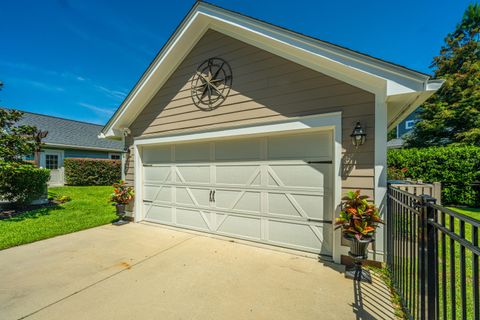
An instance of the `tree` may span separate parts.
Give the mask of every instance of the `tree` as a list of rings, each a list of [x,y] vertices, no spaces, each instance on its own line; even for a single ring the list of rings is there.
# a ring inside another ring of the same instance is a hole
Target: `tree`
[[[412,133],[406,137],[406,146],[413,147],[439,146],[451,144],[480,146],[480,4],[471,4],[465,12],[461,22],[456,27],[455,31],[447,35],[444,46],[440,49],[440,55],[433,59],[434,77],[444,79],[445,82],[438,92],[420,107],[419,119]]]
[[[40,146],[40,142],[36,141],[35,137],[37,133],[37,130],[34,126],[18,125],[18,121],[22,118],[23,113],[19,111],[0,108],[0,159],[9,162],[20,162],[24,156],[32,155],[36,149]],[[0,91],[4,83],[0,82]]]

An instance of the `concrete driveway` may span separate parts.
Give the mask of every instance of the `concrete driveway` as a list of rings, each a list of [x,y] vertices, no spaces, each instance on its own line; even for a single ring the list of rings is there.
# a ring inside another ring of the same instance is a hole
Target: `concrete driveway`
[[[197,234],[173,230],[150,224],[131,224],[121,227],[105,226],[54,238],[18,247],[0,251],[0,319],[227,319],[393,319],[393,310],[387,288],[378,279],[371,285],[356,285],[334,269],[310,258],[213,238]]]

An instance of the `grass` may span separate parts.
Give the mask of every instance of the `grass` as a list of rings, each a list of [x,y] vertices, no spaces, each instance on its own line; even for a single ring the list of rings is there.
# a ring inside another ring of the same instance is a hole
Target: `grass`
[[[0,220],[0,250],[15,246],[74,232],[110,223],[116,219],[115,209],[109,202],[109,196],[112,191],[112,187],[108,186],[99,186],[79,187],[68,186],[62,187],[49,188],[49,195],[57,197],[64,196],[70,197],[71,201],[51,207],[46,207],[28,211],[9,219],[4,220]]]
[[[461,274],[461,256],[460,254],[461,248],[460,244],[455,241],[452,245],[447,235],[445,246],[446,258],[443,262],[440,254],[443,250],[441,239],[439,236],[439,270],[438,270],[440,302],[440,314],[445,318],[453,318],[453,312],[457,318],[462,318],[461,288],[460,284]],[[473,254],[467,248],[465,251],[465,266],[466,288],[466,314],[467,318],[473,318],[473,288],[472,284],[473,270]],[[450,207],[449,209],[478,220],[480,220],[480,208],[464,208]],[[465,239],[471,243],[473,242],[472,226],[466,222],[465,227]],[[443,307],[442,298],[444,292],[447,298],[446,314],[442,311]],[[447,280],[445,284],[442,281],[442,262],[445,265],[446,277]],[[452,296],[452,289],[455,293],[456,298],[455,309],[452,304],[448,303]],[[455,218],[455,233],[460,235],[460,222]],[[454,249],[454,262],[452,265],[450,257],[451,249]],[[456,276],[452,284],[450,274],[453,268]],[[446,227],[450,229],[450,222],[447,215]]]
[[[441,232],[439,234],[438,241],[438,265],[439,269],[437,270],[439,295],[439,319],[451,319],[454,317],[462,319],[461,279],[461,247],[459,243],[454,240],[451,244],[449,236],[445,236],[445,246],[443,247]],[[402,288],[408,307],[414,300],[409,294],[411,288],[418,292],[419,288],[416,284],[416,272],[418,265],[418,259],[413,266],[412,253],[409,250],[410,245],[407,245],[407,252],[401,253],[401,264],[397,265],[398,272],[403,272],[405,279],[403,283],[396,285],[400,286],[403,284]],[[467,319],[473,319],[474,315],[473,292],[473,254],[467,248],[465,251],[465,264],[466,294],[465,315]],[[480,208],[466,208],[448,207],[452,210],[475,219],[480,220]],[[467,241],[473,243],[473,238],[472,225],[465,223],[464,236]],[[460,233],[460,224],[459,219],[454,218],[454,231],[458,236]],[[448,230],[450,227],[450,222],[449,215],[446,214],[446,218],[445,225]],[[418,315],[418,303],[410,312]],[[413,227],[403,219],[400,223],[408,227]],[[452,302],[452,292],[455,296],[455,306]],[[443,304],[443,293],[446,297],[446,305]],[[442,259],[442,252],[445,251],[445,260]],[[446,281],[442,281],[444,269]],[[451,252],[453,253],[453,261],[450,256]],[[453,281],[450,273],[454,273]],[[407,270],[401,268],[407,265]],[[415,245],[413,250],[418,250]],[[410,230],[404,230],[407,234]]]

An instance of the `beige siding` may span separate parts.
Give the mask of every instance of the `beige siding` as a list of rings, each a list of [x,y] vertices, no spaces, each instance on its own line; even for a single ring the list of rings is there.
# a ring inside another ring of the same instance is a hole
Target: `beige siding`
[[[344,192],[353,189],[361,189],[367,194],[373,197],[374,180],[374,95],[352,86],[214,31],[208,31],[137,118],[130,128],[134,137],[146,137],[213,129],[287,119],[291,117],[341,111],[343,116],[342,122],[343,130],[343,149],[342,188]],[[233,83],[229,97],[218,109],[211,111],[202,111],[193,104],[190,94],[190,81],[198,65],[210,57],[219,57],[225,59],[230,65],[233,71]],[[349,135],[358,120],[367,127],[367,143],[357,150],[352,146]],[[133,184],[133,161],[126,175],[126,180]]]

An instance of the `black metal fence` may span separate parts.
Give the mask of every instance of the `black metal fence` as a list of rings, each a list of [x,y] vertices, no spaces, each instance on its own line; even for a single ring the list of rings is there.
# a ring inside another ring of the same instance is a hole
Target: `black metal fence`
[[[436,204],[435,199],[429,196],[417,196],[391,186],[388,190],[387,239],[387,264],[390,269],[394,286],[400,297],[407,316],[412,319],[480,319],[479,276],[479,233],[480,221],[456,212]]]

